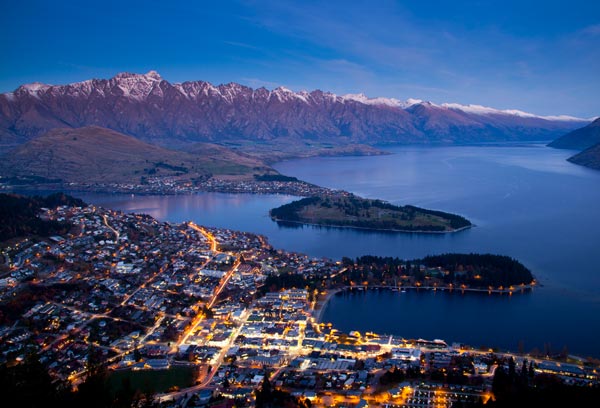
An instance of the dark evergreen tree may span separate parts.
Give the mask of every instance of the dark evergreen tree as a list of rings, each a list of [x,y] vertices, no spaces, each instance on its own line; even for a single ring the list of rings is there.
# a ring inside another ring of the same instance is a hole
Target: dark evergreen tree
[[[134,358],[136,362],[140,362],[142,360],[142,356],[139,347],[139,343],[136,337],[134,345]]]
[[[88,348],[88,353],[86,366],[85,379],[83,383],[79,385],[76,400],[78,405],[93,408],[102,408],[110,406],[111,400],[109,389],[107,382],[107,375],[105,367],[102,364],[100,350],[91,343]]]
[[[59,381],[53,381],[48,373],[47,369],[40,361],[37,353],[29,353],[22,363],[9,367],[6,364],[0,365],[0,392],[7,399],[11,396],[16,399],[12,400],[18,402],[18,407],[35,408],[43,408],[51,406],[72,406],[72,395],[70,385]]]
[[[256,408],[266,407],[270,405],[271,399],[271,393],[272,391],[270,382],[267,373],[262,382],[260,388],[256,392]]]
[[[122,380],[121,387],[117,390],[112,406],[115,408],[130,408],[133,404],[136,399],[136,391],[132,387],[129,378],[125,378]]]
[[[511,356],[508,363],[508,377],[509,381],[511,384],[514,383],[514,382],[516,378],[516,366],[514,358]]]
[[[532,360],[529,364],[528,373],[529,379],[532,380],[534,379],[535,375],[534,363]]]

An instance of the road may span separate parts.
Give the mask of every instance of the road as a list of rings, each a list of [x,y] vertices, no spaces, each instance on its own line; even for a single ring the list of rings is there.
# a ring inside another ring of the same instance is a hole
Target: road
[[[249,310],[243,317],[238,327],[232,334],[226,346],[222,348],[217,359],[213,365],[211,371],[201,383],[185,389],[172,393],[164,394],[157,397],[158,401],[164,401],[175,400],[187,394],[190,396],[195,392],[206,387],[210,383],[217,372],[232,344],[250,315]],[[231,278],[237,271],[241,263],[239,258],[230,269],[221,279],[210,300],[207,304],[207,308],[212,308],[218,299],[219,296]],[[189,337],[204,319],[205,315],[201,312],[193,319],[190,327],[180,339],[175,346],[178,347],[182,344],[186,343]],[[211,251],[218,253],[218,243],[215,237],[208,231],[192,222],[187,224],[193,229],[203,234],[210,243]]]
[[[222,277],[210,300],[206,305],[209,309],[213,307],[223,289],[227,284],[229,280],[237,270],[240,264],[240,260],[237,260],[230,270]],[[211,251],[218,253],[218,243],[215,237],[205,229],[189,221],[188,225],[193,229],[203,234],[210,243]],[[205,315],[201,312],[192,320],[192,323],[189,328],[176,344],[177,347],[186,342],[189,337],[203,320]]]
[[[203,380],[201,383],[188,388],[183,389],[173,393],[170,393],[157,396],[157,400],[160,402],[175,400],[187,394],[190,397],[196,392],[208,386],[214,377],[232,345],[240,333],[242,328],[251,314],[251,311],[254,305],[248,308],[240,320],[240,324],[233,332],[229,339],[228,343],[220,350],[218,358],[212,366],[210,373]]]
[[[188,225],[193,229],[198,232],[202,233],[205,237],[210,243],[211,247],[210,246],[211,251],[216,252],[218,252],[217,247],[218,249],[218,244],[214,236],[209,232],[205,229],[192,222],[189,222]]]
[[[222,277],[220,282],[213,294],[210,300],[206,305],[209,309],[213,307],[223,289],[227,284],[229,280],[237,270],[240,264],[240,260],[237,260],[230,270]],[[199,324],[203,321],[204,317],[203,312],[201,312],[192,320],[192,324],[190,327],[177,343],[177,347],[186,342],[189,337],[195,330]]]
[[[107,218],[108,217],[104,214],[102,215],[104,223],[110,230],[112,230],[116,237],[115,242],[116,243],[118,243],[120,236],[120,232],[109,225]]]

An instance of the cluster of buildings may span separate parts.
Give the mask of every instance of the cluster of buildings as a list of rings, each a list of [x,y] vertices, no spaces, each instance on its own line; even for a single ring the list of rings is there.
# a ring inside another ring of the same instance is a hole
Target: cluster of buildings
[[[302,197],[306,196],[325,195],[347,193],[318,186],[298,180],[245,180],[223,179],[211,177],[191,181],[169,176],[165,177],[146,177],[143,183],[82,183],[72,182],[55,185],[31,185],[30,188],[36,188],[78,191],[109,192],[148,194],[186,194],[200,192],[242,193],[263,194],[284,194]],[[3,183],[0,178],[0,190],[10,190],[14,187],[7,183]]]
[[[391,404],[407,406],[451,406],[452,402],[488,398],[494,371],[506,361],[496,355],[438,341],[412,340],[372,333],[343,333],[317,320],[315,294],[303,287],[274,290],[266,286],[267,277],[285,272],[313,275],[323,280],[343,272],[340,263],[273,249],[262,236],[223,229],[201,227],[191,223],[176,224],[162,223],[146,215],[122,213],[92,206],[45,209],[41,217],[72,223],[71,233],[37,241],[26,239],[3,249],[4,271],[0,284],[0,295],[5,313],[0,316],[0,359],[3,364],[23,360],[32,349],[48,367],[52,375],[78,384],[92,353],[112,370],[169,370],[181,366],[193,368],[194,380],[158,395],[162,402],[176,406],[205,406],[215,395],[251,405],[256,391],[268,379],[272,385],[319,406],[373,406]],[[596,367],[537,361],[535,371],[541,373],[553,373],[571,384],[598,384]],[[458,388],[448,382],[451,374],[463,382]],[[515,356],[518,365],[523,363],[522,357]]]

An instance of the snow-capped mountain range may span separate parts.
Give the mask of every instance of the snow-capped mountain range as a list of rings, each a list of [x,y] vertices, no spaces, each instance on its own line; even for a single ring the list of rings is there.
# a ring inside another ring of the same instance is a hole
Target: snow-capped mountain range
[[[202,80],[171,84],[154,71],[144,74],[121,73],[110,79],[93,79],[71,84],[55,86],[38,83],[23,85],[12,92],[0,94],[0,145],[11,146],[20,144],[54,128],[72,128],[94,125],[108,128],[162,145],[181,146],[194,142],[276,141],[323,142],[335,144],[426,143],[464,143],[524,140],[548,140],[584,125],[591,120],[562,116],[540,116],[516,110],[501,110],[475,105],[448,103],[439,105],[417,99],[369,98],[362,94],[338,95],[320,90],[295,92],[283,87],[270,90],[263,88],[254,89],[235,83],[215,86]]]

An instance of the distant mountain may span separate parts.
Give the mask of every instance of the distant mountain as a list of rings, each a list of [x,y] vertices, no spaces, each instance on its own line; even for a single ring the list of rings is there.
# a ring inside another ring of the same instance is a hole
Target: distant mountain
[[[284,154],[298,155],[307,151],[328,152],[352,144],[350,151],[360,151],[366,145],[409,143],[431,144],[436,143],[468,143],[493,141],[548,140],[582,125],[588,121],[565,116],[543,117],[515,110],[500,110],[474,105],[445,104],[441,105],[410,99],[406,101],[386,98],[369,98],[361,94],[340,96],[319,90],[295,92],[282,87],[270,91],[264,88],[254,89],[234,83],[217,86],[201,81],[171,84],[152,71],[144,75],[121,73],[110,79],[94,79],[66,85],[54,86],[37,83],[24,85],[12,92],[0,95],[0,148],[5,150],[33,139],[55,128],[76,128],[93,125],[105,127],[157,145],[181,148],[197,142],[207,142],[230,146],[238,150],[268,151],[274,146]]]
[[[168,176],[189,180],[210,175],[244,176],[250,178],[255,174],[277,173],[257,159],[237,154],[219,146],[209,146],[204,148],[202,144],[195,145],[192,153],[176,151],[149,144],[130,136],[96,126],[75,129],[54,129],[16,148],[0,159],[0,174],[6,177],[31,176],[41,179],[59,180],[63,182],[94,183],[139,183],[154,177]]]
[[[582,150],[590,148],[596,144],[600,143],[600,117],[584,127],[575,130],[558,138],[549,144],[550,147],[565,149]]]
[[[600,143],[599,143],[571,157],[567,160],[573,163],[594,169],[600,170]]]
[[[567,159],[569,161],[576,164],[595,169],[600,170],[600,117],[586,126],[575,130],[560,137],[549,144],[548,146],[561,149],[583,150],[581,152]]]

